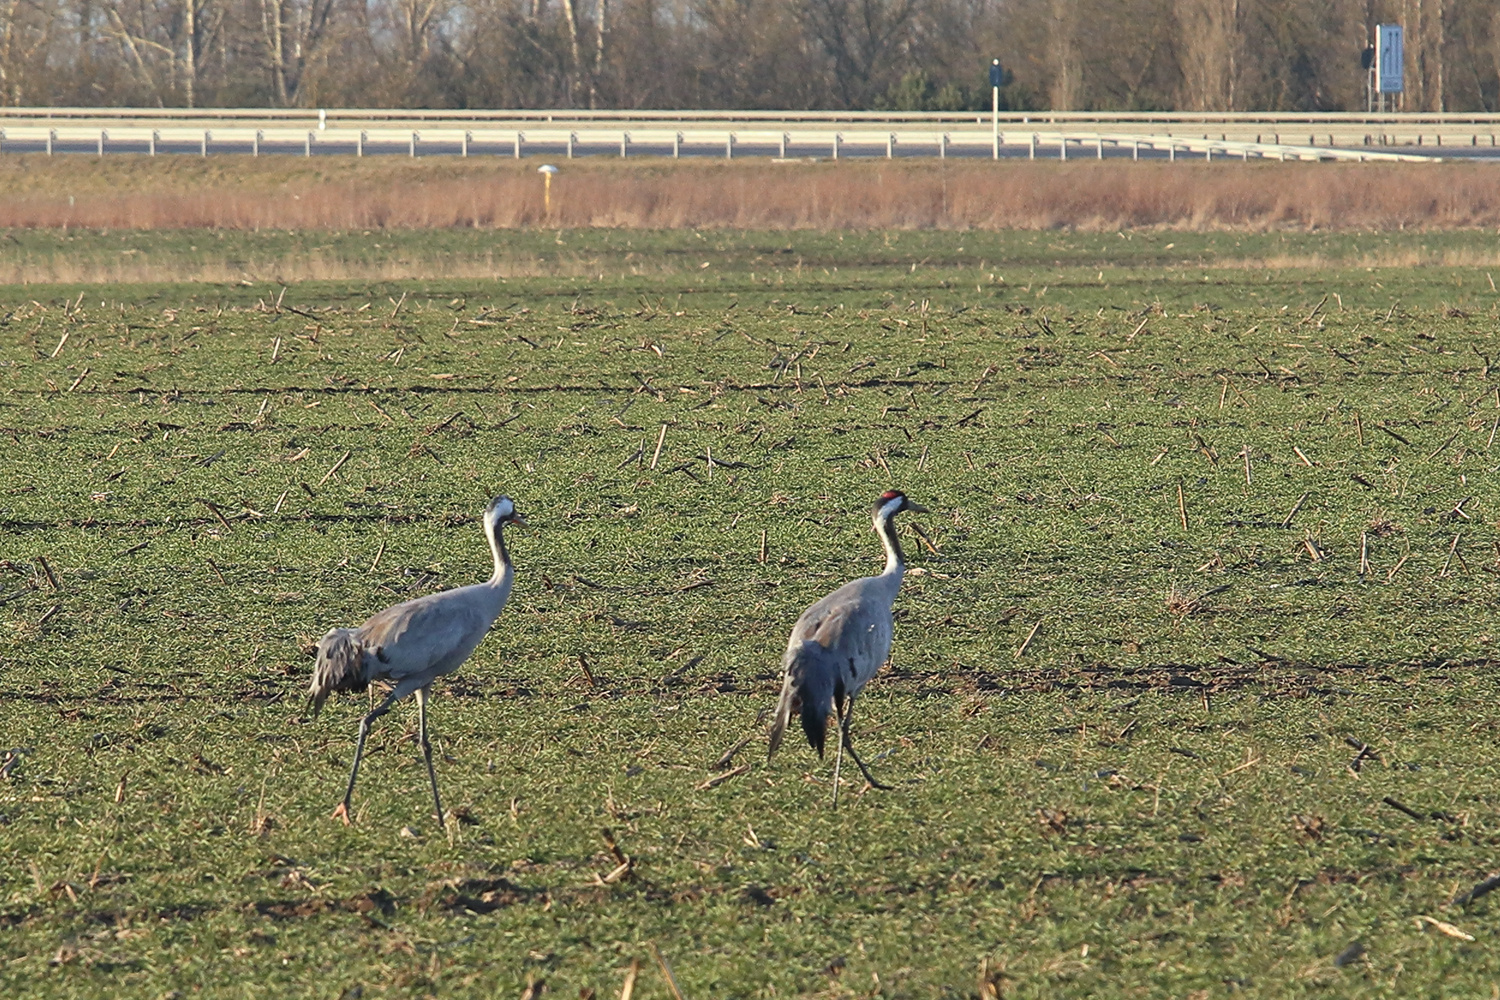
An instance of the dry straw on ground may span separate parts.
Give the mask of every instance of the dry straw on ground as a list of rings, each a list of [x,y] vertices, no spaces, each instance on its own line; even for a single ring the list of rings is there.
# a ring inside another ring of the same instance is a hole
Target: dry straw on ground
[[[1485,164],[1214,163],[846,161],[838,163],[568,161],[554,182],[551,213],[543,212],[541,183],[533,160],[318,158],[60,157],[20,156],[0,162],[0,228],[302,230],[558,227],[798,229],[1071,229],[1098,231],[1143,227],[1189,230],[1434,229],[1500,226],[1500,173]]]

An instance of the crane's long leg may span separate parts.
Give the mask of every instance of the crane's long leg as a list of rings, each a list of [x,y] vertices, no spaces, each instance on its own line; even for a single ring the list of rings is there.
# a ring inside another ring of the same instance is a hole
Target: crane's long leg
[[[859,767],[864,777],[871,787],[881,790],[893,790],[891,786],[883,784],[874,778],[853,748],[849,732],[849,724],[852,717],[853,698],[850,698],[846,710],[843,714],[841,729],[841,747],[846,747],[851,757]]]
[[[427,730],[426,715],[426,705],[430,690],[430,684],[416,690],[415,694],[419,713],[419,738],[429,775],[439,827],[444,823],[444,813],[441,805]]]
[[[833,776],[833,790],[832,809],[836,810],[838,799],[841,765],[843,750],[848,741],[841,736],[836,751],[835,766]],[[841,700],[836,700],[837,723],[841,734],[846,730],[846,713],[848,708],[852,708],[852,703]]]
[[[397,695],[394,689],[389,696],[361,719],[355,755],[343,800],[333,813],[333,818],[340,818],[347,826],[352,823],[350,810],[352,795],[356,781],[368,732],[373,722],[388,712]]]

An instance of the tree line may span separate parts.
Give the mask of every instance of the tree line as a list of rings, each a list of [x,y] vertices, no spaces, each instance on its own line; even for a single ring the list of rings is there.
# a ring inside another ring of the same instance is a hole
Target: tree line
[[[1500,111],[1500,5],[1491,0],[0,0],[0,103],[10,106],[849,109],[956,110],[989,108],[989,60],[999,57],[1005,70],[1002,107],[1015,110],[1363,110],[1367,76],[1360,60],[1378,22],[1406,26],[1406,111]]]

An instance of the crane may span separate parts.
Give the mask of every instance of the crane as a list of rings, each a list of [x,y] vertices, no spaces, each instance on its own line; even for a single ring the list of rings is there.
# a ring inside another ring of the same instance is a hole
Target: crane
[[[419,597],[381,610],[357,628],[333,628],[319,641],[308,703],[315,718],[332,692],[362,692],[376,679],[389,679],[395,685],[385,699],[361,719],[354,758],[343,800],[332,816],[351,824],[351,800],[368,732],[375,720],[386,714],[394,703],[415,692],[419,718],[419,740],[428,771],[438,821],[441,826],[444,816],[434,771],[426,721],[426,707],[432,681],[455,671],[481,642],[504,607],[513,585],[513,566],[502,534],[506,524],[526,525],[509,496],[498,496],[488,503],[482,522],[494,558],[494,574],[486,581]]]
[[[823,757],[829,711],[835,709],[839,734],[833,782],[833,805],[836,809],[842,753],[846,748],[872,788],[890,789],[874,779],[851,745],[849,728],[854,699],[890,656],[893,633],[892,607],[904,574],[904,558],[892,519],[905,510],[924,514],[929,509],[911,501],[900,491],[890,490],[883,493],[874,505],[873,529],[882,542],[887,560],[881,575],[849,581],[805,610],[794,625],[783,660],[784,683],[770,732],[768,760],[776,753],[793,712],[798,712],[809,744]]]

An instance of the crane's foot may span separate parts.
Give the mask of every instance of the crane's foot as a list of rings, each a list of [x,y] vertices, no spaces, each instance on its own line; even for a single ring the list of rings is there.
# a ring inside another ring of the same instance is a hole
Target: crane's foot
[[[332,813],[330,819],[341,819],[346,826],[352,826],[352,820],[350,816],[347,802],[341,802]]]
[[[845,742],[844,746],[848,751],[851,757],[859,768],[863,777],[870,787],[880,790],[889,791],[894,790],[893,786],[886,785],[876,780],[853,748],[851,743]]]

